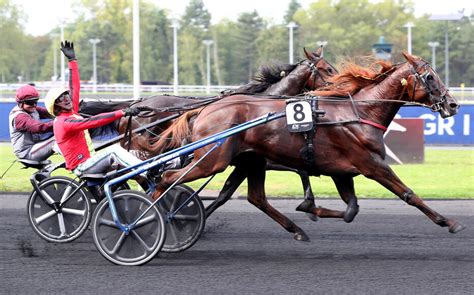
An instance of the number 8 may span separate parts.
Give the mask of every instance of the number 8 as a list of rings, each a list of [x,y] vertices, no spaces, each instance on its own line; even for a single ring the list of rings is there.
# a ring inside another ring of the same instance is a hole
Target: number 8
[[[300,104],[296,104],[293,106],[294,114],[294,120],[298,122],[300,122],[304,120],[305,119],[305,115],[303,111],[303,106]]]

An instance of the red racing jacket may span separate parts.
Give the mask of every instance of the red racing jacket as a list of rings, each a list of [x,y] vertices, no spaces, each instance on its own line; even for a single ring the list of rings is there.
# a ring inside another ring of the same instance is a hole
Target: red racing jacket
[[[122,110],[111,112],[101,114],[87,118],[81,117],[78,113],[79,107],[80,85],[80,79],[77,61],[75,60],[69,62],[70,75],[69,76],[69,85],[73,108],[72,112],[62,112],[54,119],[54,136],[61,153],[65,159],[67,170],[74,170],[80,164],[90,158],[92,153],[94,152],[91,139],[87,130],[91,128],[96,128],[110,123],[121,118],[124,114]]]

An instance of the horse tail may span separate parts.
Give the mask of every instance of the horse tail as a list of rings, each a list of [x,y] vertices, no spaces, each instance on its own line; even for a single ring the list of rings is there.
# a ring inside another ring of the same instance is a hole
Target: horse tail
[[[203,108],[192,110],[185,113],[175,120],[173,124],[161,133],[158,140],[150,144],[147,139],[140,140],[138,143],[141,148],[149,153],[153,155],[157,155],[169,150],[177,148],[182,146],[183,142],[191,136],[190,119],[198,114]]]

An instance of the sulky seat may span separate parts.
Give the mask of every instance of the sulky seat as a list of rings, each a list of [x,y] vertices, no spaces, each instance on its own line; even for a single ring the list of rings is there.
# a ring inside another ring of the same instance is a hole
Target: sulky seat
[[[49,165],[52,163],[50,160],[45,160],[41,161],[25,159],[19,159],[17,160],[25,166],[24,168],[34,168],[40,170]]]

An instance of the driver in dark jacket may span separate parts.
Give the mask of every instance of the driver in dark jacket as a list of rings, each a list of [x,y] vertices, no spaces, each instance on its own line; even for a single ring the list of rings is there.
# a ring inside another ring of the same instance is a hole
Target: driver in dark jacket
[[[39,94],[35,87],[31,85],[25,85],[17,89],[16,94],[16,99],[17,105],[11,111],[9,115],[9,128],[10,138],[15,154],[18,159],[23,159],[39,161],[45,160],[54,153],[53,147],[55,143],[53,135],[53,121],[42,122],[43,119],[52,119],[52,117],[45,108],[37,106],[39,98]]]

